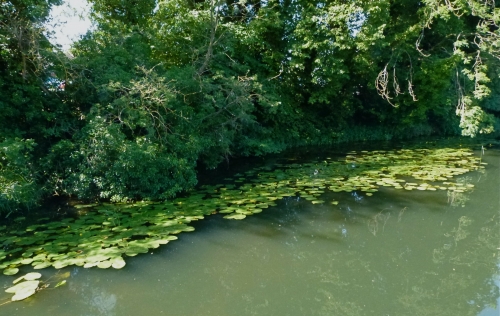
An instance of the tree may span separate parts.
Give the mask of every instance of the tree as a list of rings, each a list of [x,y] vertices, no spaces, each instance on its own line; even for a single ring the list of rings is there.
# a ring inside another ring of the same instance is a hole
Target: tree
[[[43,27],[52,6],[60,4],[60,0],[34,1],[3,1],[0,6],[0,92],[4,97],[0,101],[0,209],[14,210],[20,205],[33,205],[44,193],[42,174],[37,171],[39,159],[45,155],[52,142],[62,135],[69,132],[68,123],[64,121],[71,111],[65,105],[64,98],[46,82],[50,75],[62,74],[63,63],[58,61],[66,57],[54,49],[45,36]]]
[[[211,168],[233,155],[248,156],[277,152],[293,146],[365,139],[385,139],[436,134],[457,134],[472,135],[490,132],[500,113],[499,92],[499,13],[494,1],[388,0],[327,1],[279,0],[260,1],[204,0],[137,1],[133,0],[92,0],[92,16],[97,26],[74,44],[69,58],[48,42],[42,30],[50,9],[61,2],[53,0],[4,1],[0,7],[2,27],[0,31],[0,93],[13,97],[1,101],[0,122],[0,185],[4,209],[32,203],[50,195],[61,195],[89,199],[166,199],[196,185],[196,169],[202,166]],[[66,83],[64,90],[57,87],[64,79]]]

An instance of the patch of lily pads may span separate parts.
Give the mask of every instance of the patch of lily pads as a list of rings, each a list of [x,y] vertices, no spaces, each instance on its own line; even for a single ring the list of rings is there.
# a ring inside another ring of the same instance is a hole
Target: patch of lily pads
[[[472,184],[453,181],[455,176],[485,167],[479,157],[474,156],[469,148],[442,148],[438,149],[409,149],[350,152],[342,159],[328,159],[305,163],[277,164],[273,167],[260,167],[235,176],[234,180],[226,179],[229,184],[205,185],[188,196],[163,203],[143,202],[128,204],[97,204],[77,206],[82,214],[77,218],[67,218],[60,221],[35,224],[20,230],[5,232],[0,229],[0,267],[5,275],[15,275],[20,267],[29,265],[34,269],[54,268],[58,269],[74,265],[86,268],[96,267],[103,269],[111,268],[120,269],[126,265],[125,259],[149,251],[176,239],[177,234],[195,230],[189,223],[217,213],[223,214],[224,218],[240,220],[274,206],[281,198],[296,196],[314,204],[337,205],[339,201],[319,199],[326,192],[347,192],[358,191],[370,196],[384,187],[410,191],[414,190],[427,191],[445,190],[460,193],[472,189]],[[29,292],[34,287],[32,282]]]
[[[13,286],[5,290],[6,293],[14,294],[11,299],[11,301],[21,301],[50,286],[49,280],[43,281],[38,280],[43,276],[37,272],[30,272],[18,278],[13,281]],[[54,289],[67,283],[66,282],[65,278],[69,277],[69,273],[61,275],[55,275],[55,279],[63,279],[54,286]]]

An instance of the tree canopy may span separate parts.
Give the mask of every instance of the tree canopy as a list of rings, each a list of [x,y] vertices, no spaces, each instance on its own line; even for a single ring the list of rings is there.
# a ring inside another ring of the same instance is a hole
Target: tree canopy
[[[500,116],[500,10],[496,0],[358,0],[354,1],[254,0],[146,0],[90,0],[95,28],[76,42],[68,54],[51,44],[44,28],[51,8],[61,4],[61,0],[3,0],[0,5],[0,154],[0,209],[8,212],[35,205],[44,197],[55,195],[71,196],[82,199],[167,199],[196,185],[196,168],[211,167],[232,156],[251,156],[277,152],[293,146],[357,140],[409,137],[437,134],[474,136],[492,132]]]

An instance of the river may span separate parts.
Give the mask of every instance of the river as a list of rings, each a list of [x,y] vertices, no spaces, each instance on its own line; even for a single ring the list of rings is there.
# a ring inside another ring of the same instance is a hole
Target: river
[[[369,315],[461,315],[498,316],[500,312],[500,149],[487,149],[482,160],[488,164],[485,169],[458,176],[456,180],[474,184],[474,189],[466,192],[398,190],[383,187],[371,197],[357,192],[326,192],[320,197],[324,200],[335,199],[339,204],[313,204],[299,197],[286,197],[262,212],[239,221],[223,219],[219,214],[191,224],[197,229],[191,233],[181,233],[178,240],[144,254],[129,258],[126,267],[120,270],[72,266],[57,270],[51,268],[43,270],[45,280],[53,274],[69,274],[66,285],[41,291],[27,300],[0,305],[0,315],[116,316],[137,315]],[[0,275],[0,287],[9,288],[14,277]],[[10,294],[0,292],[0,303],[8,301]]]

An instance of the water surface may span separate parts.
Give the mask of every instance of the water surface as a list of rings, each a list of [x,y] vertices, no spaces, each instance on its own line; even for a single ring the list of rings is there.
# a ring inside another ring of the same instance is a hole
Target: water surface
[[[457,179],[476,185],[471,192],[450,194],[445,191],[409,191],[384,188],[369,198],[359,192],[325,193],[325,199],[334,198],[339,201],[338,205],[314,205],[297,197],[284,199],[275,207],[241,221],[226,220],[217,215],[195,223],[196,232],[179,234],[179,239],[149,253],[128,259],[126,268],[119,270],[85,269],[81,267],[70,267],[57,271],[53,269],[42,270],[45,279],[53,273],[71,272],[65,287],[41,291],[30,299],[0,306],[1,315],[264,315],[466,315],[495,316],[499,314],[500,258],[500,150],[491,149],[485,152],[484,162],[489,163],[486,169],[465,174]],[[8,288],[15,277],[0,276],[0,287]],[[8,301],[10,295],[0,293],[0,302]]]

